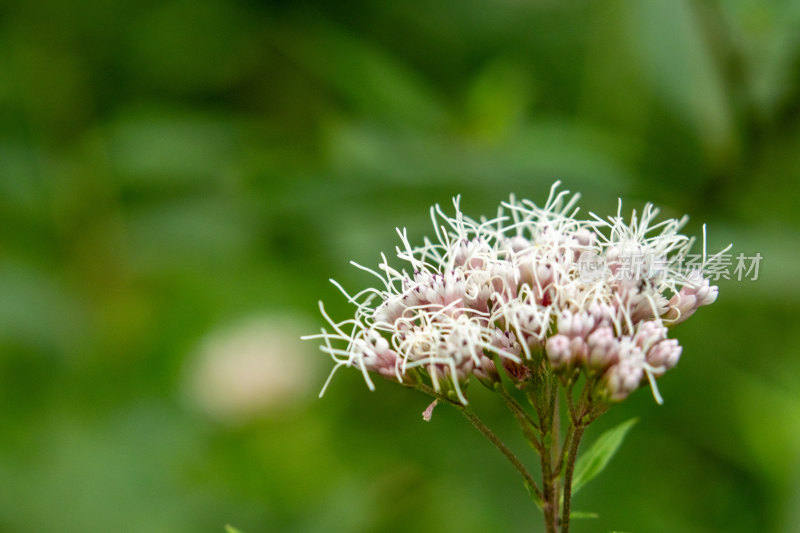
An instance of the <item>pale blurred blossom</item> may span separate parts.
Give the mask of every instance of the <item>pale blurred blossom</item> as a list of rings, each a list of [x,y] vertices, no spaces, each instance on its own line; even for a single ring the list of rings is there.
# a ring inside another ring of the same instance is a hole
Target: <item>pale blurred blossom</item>
[[[185,379],[187,397],[192,405],[218,421],[235,424],[245,422],[261,416],[295,412],[310,395],[309,388],[316,377],[316,365],[307,348],[298,338],[305,324],[300,320],[282,316],[251,316],[211,331],[187,360]]]

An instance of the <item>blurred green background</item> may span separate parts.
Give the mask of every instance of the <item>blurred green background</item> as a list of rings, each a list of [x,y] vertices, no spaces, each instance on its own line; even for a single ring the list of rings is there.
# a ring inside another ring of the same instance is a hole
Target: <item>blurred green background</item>
[[[574,532],[800,532],[800,307],[800,3],[796,1],[584,1],[274,2],[210,0],[38,0],[0,3],[0,533],[221,532],[228,522],[247,532],[541,531],[540,521],[512,467],[454,411],[440,406],[429,424],[420,419],[427,399],[384,381],[370,394],[356,371],[340,371],[323,400],[315,398],[331,365],[315,347],[296,338],[321,326],[315,302],[323,298],[333,316],[343,319],[352,311],[327,278],[357,290],[373,282],[347,261],[371,265],[397,244],[394,226],[406,226],[415,240],[429,231],[428,206],[461,193],[467,215],[491,214],[510,192],[541,202],[554,179],[584,194],[583,209],[611,215],[620,195],[629,209],[653,200],[669,216],[692,215],[687,231],[698,236],[702,222],[709,223],[709,248],[764,255],[758,281],[720,281],[720,300],[674,331],[685,347],[680,366],[660,381],[664,407],[643,389],[592,426],[585,442],[629,416],[642,418],[605,473],[575,497],[574,509],[600,512],[599,519],[575,522]],[[534,460],[496,399],[474,386],[473,403],[529,462]]]

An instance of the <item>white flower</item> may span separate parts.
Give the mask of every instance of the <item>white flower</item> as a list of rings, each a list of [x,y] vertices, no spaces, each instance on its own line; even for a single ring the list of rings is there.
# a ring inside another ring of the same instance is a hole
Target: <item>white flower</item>
[[[383,254],[376,270],[352,263],[381,280],[379,286],[351,295],[334,282],[355,307],[354,317],[337,323],[319,306],[331,329],[304,338],[323,340],[321,349],[333,358],[336,366],[357,366],[372,390],[371,371],[395,381],[427,379],[436,390],[454,394],[466,405],[464,389],[473,373],[485,382],[498,373],[493,360],[501,360],[513,379],[525,381],[543,356],[553,371],[568,377],[581,370],[597,378],[600,394],[614,401],[625,397],[647,379],[660,402],[654,379],[676,364],[681,352],[676,340],[666,339],[667,329],[716,299],[717,292],[699,272],[688,278],[679,267],[694,241],[679,233],[688,218],[654,221],[659,211],[650,204],[626,223],[618,206],[616,217],[577,219],[579,195],[559,190],[556,182],[543,208],[527,200],[517,201],[513,196],[501,205],[495,218],[470,219],[460,211],[459,198],[454,198],[455,215],[449,216],[437,205],[431,209],[435,240],[424,239],[422,246],[412,246],[405,230],[397,229],[401,242],[395,253],[406,267],[394,268]],[[585,274],[588,257],[600,270]],[[703,261],[714,260],[706,258],[704,228]]]

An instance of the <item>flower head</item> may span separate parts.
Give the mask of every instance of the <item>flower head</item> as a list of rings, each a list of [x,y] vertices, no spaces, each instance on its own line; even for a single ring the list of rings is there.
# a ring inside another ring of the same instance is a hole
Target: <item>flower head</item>
[[[376,270],[352,263],[380,280],[379,286],[351,295],[333,281],[355,307],[354,317],[338,322],[331,319],[320,302],[320,309],[331,328],[305,338],[322,340],[321,349],[332,357],[336,366],[355,366],[361,370],[370,389],[374,388],[370,372],[398,382],[428,380],[435,390],[453,395],[466,405],[465,387],[473,375],[486,384],[499,379],[498,367],[523,386],[542,367],[570,380],[582,372],[597,379],[599,395],[611,401],[621,400],[647,381],[660,402],[655,380],[676,364],[682,350],[675,339],[667,339],[667,328],[686,319],[700,307],[714,302],[718,291],[697,270],[687,277],[679,266],[695,240],[678,233],[688,218],[655,221],[659,211],[648,203],[638,217],[635,211],[627,222],[621,215],[621,202],[616,215],[603,219],[593,214],[591,220],[577,219],[579,195],[559,190],[557,181],[543,207],[512,197],[501,205],[495,218],[470,219],[461,212],[458,197],[454,198],[454,215],[448,215],[437,204],[431,210],[435,238],[412,247],[405,230],[397,229],[401,244],[395,252],[406,268],[394,268],[383,254]]]

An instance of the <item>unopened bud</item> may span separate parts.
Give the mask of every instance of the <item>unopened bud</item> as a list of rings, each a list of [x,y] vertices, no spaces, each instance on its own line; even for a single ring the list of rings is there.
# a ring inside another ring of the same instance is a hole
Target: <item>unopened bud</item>
[[[604,392],[611,401],[620,401],[626,398],[629,394],[637,389],[641,383],[644,376],[642,365],[632,359],[621,359],[618,363],[614,365],[607,371],[603,381],[605,388]]]
[[[593,316],[586,312],[578,313],[573,313],[566,311],[559,315],[558,320],[558,333],[573,337],[585,337],[595,327],[595,320]]]
[[[644,351],[646,351],[656,343],[666,338],[667,330],[658,320],[649,320],[639,324],[634,340],[635,344]]]
[[[587,365],[591,368],[596,369],[603,369],[616,362],[618,358],[619,344],[612,328],[607,326],[603,326],[594,331],[587,339],[588,354],[586,360]]]
[[[656,369],[652,372],[656,377],[660,377],[665,372],[676,365],[682,352],[682,348],[676,339],[665,339],[652,346],[646,354],[646,362]]]
[[[570,338],[562,334],[557,334],[547,340],[546,345],[546,350],[551,366],[555,369],[561,368],[571,360],[571,353]]]

